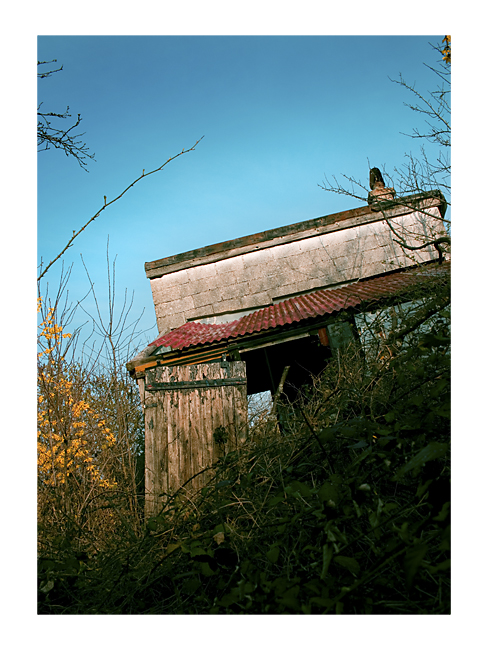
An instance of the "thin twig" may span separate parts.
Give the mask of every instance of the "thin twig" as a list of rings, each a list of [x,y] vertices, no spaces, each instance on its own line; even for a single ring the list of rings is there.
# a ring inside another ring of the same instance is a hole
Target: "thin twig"
[[[140,180],[160,171],[169,163],[182,155],[194,150],[204,136],[202,136],[193,146],[187,149],[184,149],[179,153],[171,157],[159,167],[147,173],[143,169],[143,173],[122,191],[117,197],[112,200],[107,202],[104,196],[104,204],[85,224],[85,225],[72,235],[68,242],[61,252],[51,261],[37,278],[38,281],[44,276],[52,265],[63,256],[65,252],[71,247],[73,242],[87,227],[91,223],[108,207],[117,201]]]

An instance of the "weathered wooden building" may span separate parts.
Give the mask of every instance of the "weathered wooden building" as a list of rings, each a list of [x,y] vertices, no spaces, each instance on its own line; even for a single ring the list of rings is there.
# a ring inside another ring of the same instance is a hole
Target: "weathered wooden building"
[[[335,347],[352,334],[351,313],[396,296],[433,275],[448,273],[449,264],[437,265],[439,253],[432,245],[422,246],[444,234],[443,220],[446,204],[440,192],[422,193],[400,201],[381,183],[374,183],[367,206],[232,240],[147,263],[144,268],[151,283],[159,336],[127,365],[138,383],[145,414],[146,514],[157,512],[164,498],[214,462],[219,455],[245,439],[247,423],[247,395],[268,390],[275,393],[285,366],[289,368],[285,393],[292,399],[295,388],[325,367]],[[201,474],[191,482],[194,487],[201,485],[206,475]]]

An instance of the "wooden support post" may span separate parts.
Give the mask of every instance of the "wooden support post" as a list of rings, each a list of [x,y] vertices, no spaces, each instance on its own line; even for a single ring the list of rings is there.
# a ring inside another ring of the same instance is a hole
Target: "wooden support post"
[[[279,385],[277,390],[273,398],[273,404],[271,412],[271,416],[274,416],[278,407],[278,403],[283,390],[287,375],[290,369],[290,366],[285,366],[284,370],[283,370]],[[283,435],[282,429],[280,428],[281,435]]]
[[[282,392],[283,392],[284,384],[286,380],[287,375],[290,369],[290,366],[286,366],[283,371],[278,388],[273,398],[273,404],[271,414],[274,415],[276,411],[277,405]]]

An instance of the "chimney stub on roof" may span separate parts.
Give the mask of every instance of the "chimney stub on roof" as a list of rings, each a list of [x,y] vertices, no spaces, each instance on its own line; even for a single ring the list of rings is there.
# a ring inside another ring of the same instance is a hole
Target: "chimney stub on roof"
[[[385,187],[385,184],[381,173],[379,169],[374,166],[370,171],[370,188],[371,190],[368,195],[368,204],[380,201],[386,201],[393,200],[396,193],[394,189]]]

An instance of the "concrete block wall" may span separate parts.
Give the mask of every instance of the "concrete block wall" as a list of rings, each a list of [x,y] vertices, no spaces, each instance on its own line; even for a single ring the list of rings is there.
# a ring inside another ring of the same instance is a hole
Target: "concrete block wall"
[[[205,322],[223,322],[233,320],[250,311],[306,291],[334,286],[436,258],[437,252],[431,246],[416,252],[403,249],[395,240],[399,234],[410,246],[419,245],[434,233],[443,231],[438,208],[433,207],[421,212],[412,212],[388,219],[395,233],[385,220],[369,221],[352,225],[346,224],[340,229],[315,235],[309,230],[300,238],[283,243],[272,242],[269,246],[235,255],[209,263],[201,263],[150,279],[159,332],[164,333],[191,320],[201,320]]]

